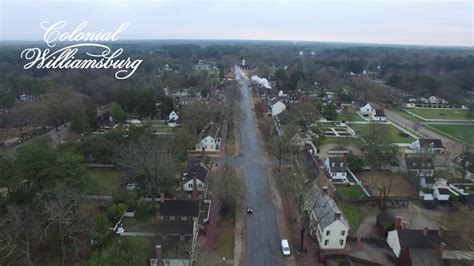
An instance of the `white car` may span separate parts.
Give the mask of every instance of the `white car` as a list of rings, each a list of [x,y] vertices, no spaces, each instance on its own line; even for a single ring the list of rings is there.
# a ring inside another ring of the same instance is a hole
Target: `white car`
[[[288,240],[285,239],[281,240],[281,242],[282,252],[284,256],[290,256],[290,250],[288,242]]]

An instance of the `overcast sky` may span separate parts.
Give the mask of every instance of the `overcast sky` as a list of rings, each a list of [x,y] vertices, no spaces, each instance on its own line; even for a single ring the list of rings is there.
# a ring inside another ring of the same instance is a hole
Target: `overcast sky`
[[[420,0],[348,0],[344,1],[314,0],[282,0],[278,1],[262,0],[216,0],[212,1],[198,0],[137,0],[100,0],[50,1],[0,0],[0,40],[42,40],[44,32],[39,25],[41,21],[55,22],[61,20],[67,20],[67,30],[70,31],[82,21],[89,21],[88,25],[84,31],[113,31],[125,21],[130,21],[132,25],[120,35],[120,40],[137,39],[241,39],[264,40],[294,40],[410,44],[472,46],[474,41],[474,13],[473,0],[432,1]]]

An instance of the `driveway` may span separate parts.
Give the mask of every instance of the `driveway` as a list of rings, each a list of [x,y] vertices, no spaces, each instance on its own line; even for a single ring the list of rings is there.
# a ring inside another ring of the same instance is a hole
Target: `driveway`
[[[269,184],[266,175],[268,169],[272,164],[264,152],[262,145],[263,141],[257,130],[251,102],[251,90],[248,88],[249,80],[240,80],[242,98],[241,98],[240,136],[240,151],[237,156],[227,157],[227,163],[240,169],[245,177],[247,192],[247,203],[253,207],[255,213],[247,216],[247,250],[247,260],[243,265],[285,265],[285,260],[281,252],[279,232],[276,217],[276,209],[272,201],[272,196]],[[226,158],[222,156],[219,160],[221,164],[226,162]]]

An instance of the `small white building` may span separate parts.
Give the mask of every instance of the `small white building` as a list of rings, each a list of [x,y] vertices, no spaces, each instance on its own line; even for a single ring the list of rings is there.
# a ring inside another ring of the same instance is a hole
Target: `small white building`
[[[385,122],[387,120],[383,109],[374,109],[372,113],[371,114],[371,120],[379,122]]]
[[[347,178],[347,170],[348,166],[345,157],[336,157],[332,156],[334,157],[330,157],[325,160],[324,165],[330,176],[333,181],[346,183],[350,181]]]
[[[205,129],[203,129],[199,137],[200,141],[196,144],[195,149],[195,151],[216,152],[220,151],[221,138],[218,136],[219,132],[219,128],[215,125],[210,125]]]
[[[310,235],[316,238],[319,244],[319,247],[323,250],[340,250],[345,248],[349,227],[348,221],[343,216],[341,211],[338,207],[335,202],[326,192],[327,188],[320,189],[317,187],[308,192],[306,196],[304,209],[309,212],[310,224]]]
[[[367,104],[360,108],[360,111],[361,115],[366,116],[368,116],[372,114],[374,109],[373,109],[369,103],[367,103]]]
[[[271,102],[271,107],[270,105],[272,116],[277,116],[283,112],[285,109],[286,111],[286,105],[281,101],[277,99],[273,99]]]
[[[450,196],[450,192],[449,189],[440,187],[436,187],[433,192],[433,197],[439,201],[449,201]]]
[[[168,119],[168,126],[171,127],[175,127],[177,126],[177,122],[179,118],[179,116],[177,112],[173,111],[169,114]]]

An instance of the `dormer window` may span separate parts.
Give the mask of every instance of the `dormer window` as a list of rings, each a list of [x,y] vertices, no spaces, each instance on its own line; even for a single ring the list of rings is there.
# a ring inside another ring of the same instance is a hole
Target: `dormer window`
[[[343,162],[340,162],[340,167],[343,167]]]
[[[335,162],[332,162],[332,167],[335,167]]]

